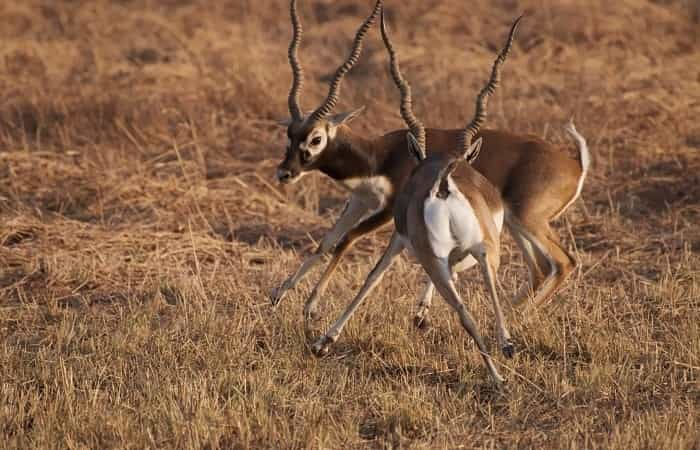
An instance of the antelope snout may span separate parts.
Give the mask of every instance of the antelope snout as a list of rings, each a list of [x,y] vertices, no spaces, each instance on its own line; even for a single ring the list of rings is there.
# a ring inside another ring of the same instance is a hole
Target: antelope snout
[[[285,184],[288,183],[294,179],[294,175],[291,170],[283,168],[277,168],[276,175],[278,182]]]

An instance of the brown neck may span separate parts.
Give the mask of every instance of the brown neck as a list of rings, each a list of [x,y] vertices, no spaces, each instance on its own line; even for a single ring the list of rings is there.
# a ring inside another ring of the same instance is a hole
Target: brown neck
[[[373,142],[351,131],[347,126],[341,125],[338,129],[335,137],[330,144],[330,148],[325,151],[323,155],[317,163],[317,169],[336,180],[343,180],[353,178],[363,178],[377,175],[378,169],[378,162],[374,151],[375,147]]]

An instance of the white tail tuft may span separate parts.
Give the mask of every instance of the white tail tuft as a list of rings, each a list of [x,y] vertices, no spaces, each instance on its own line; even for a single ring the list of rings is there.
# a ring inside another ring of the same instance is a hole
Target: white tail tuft
[[[587,173],[590,165],[590,155],[586,140],[576,129],[572,118],[565,126],[565,130],[576,142],[579,152],[579,157],[582,170],[583,174],[582,175],[581,185]]]
[[[590,164],[590,153],[585,138],[576,130],[572,117],[565,127],[565,131],[575,140],[579,153],[579,159],[582,171],[576,191],[572,198],[558,213],[553,216],[553,220],[557,218],[567,209],[571,206],[579,196],[582,190],[585,179],[587,175]]]

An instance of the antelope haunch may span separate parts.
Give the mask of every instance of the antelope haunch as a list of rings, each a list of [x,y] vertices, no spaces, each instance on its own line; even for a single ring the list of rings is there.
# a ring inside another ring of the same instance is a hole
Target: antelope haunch
[[[272,290],[271,301],[276,305],[326,254],[333,253],[329,263],[305,304],[304,319],[316,318],[319,300],[340,260],[356,240],[390,222],[396,197],[408,179],[417,162],[406,150],[408,143],[405,129],[372,138],[353,132],[348,125],[362,110],[331,115],[327,104],[336,104],[327,100],[319,110],[324,113],[320,119],[315,112],[305,117],[298,104],[303,73],[296,54],[302,32],[296,12],[296,1],[291,0],[291,13],[295,31],[289,53],[294,79],[289,98],[291,120],[286,131],[289,139],[285,157],[277,169],[277,176],[281,183],[293,183],[310,171],[320,171],[346,187],[351,193],[345,209],[332,228],[324,237],[317,249],[279,288]],[[524,287],[513,302],[519,305],[533,293],[535,303],[545,302],[563,282],[576,266],[576,261],[561,244],[549,223],[562,214],[578,197],[588,170],[589,156],[585,140],[571,128],[567,128],[575,138],[579,158],[570,157],[566,149],[557,147],[537,137],[496,130],[481,129],[474,138],[483,138],[483,150],[472,166],[497,188],[511,212],[505,219],[505,224],[523,253],[529,272],[529,285]],[[339,69],[329,91],[329,98],[337,100],[341,79],[359,57],[363,38],[382,6],[378,0],[371,14],[358,30],[351,55]],[[438,153],[453,152],[459,147],[462,129],[426,129],[425,144],[429,151]],[[434,288],[428,280],[415,317],[417,325],[426,324]],[[528,242],[527,235],[536,237],[541,244],[539,249]]]
[[[397,58],[387,32],[382,12],[381,22],[382,36],[390,56],[390,65],[393,77],[401,92],[401,113],[412,132],[409,136],[411,153],[420,161],[395,201],[393,213],[396,229],[386,251],[365,282],[362,288],[348,309],[326,334],[317,340],[312,349],[318,356],[327,353],[330,344],[337,339],[346,322],[380,280],[395,258],[406,248],[414,255],[448,304],[456,310],[463,326],[473,338],[493,379],[499,383],[503,381],[495,366],[472,318],[454,285],[453,274],[472,266],[476,260],[480,265],[495,311],[499,344],[506,357],[512,357],[514,351],[497,296],[495,282],[499,261],[499,236],[504,222],[504,206],[499,192],[480,174],[468,164],[475,159],[483,142],[482,138],[472,141],[486,118],[488,98],[495,90],[499,81],[501,68],[511,47],[519,19],[514,23],[505,46],[495,61],[490,79],[477,98],[475,116],[462,133],[462,149],[458,152],[432,152],[427,156],[420,137],[424,134],[422,126],[411,112],[410,87],[401,75]],[[453,178],[452,174],[460,166],[459,177]],[[459,165],[464,159],[468,163]],[[419,137],[414,140],[413,132]]]

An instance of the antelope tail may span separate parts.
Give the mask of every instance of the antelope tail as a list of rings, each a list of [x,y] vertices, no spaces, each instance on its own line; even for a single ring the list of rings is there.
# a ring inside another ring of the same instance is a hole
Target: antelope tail
[[[579,160],[581,168],[581,173],[577,187],[577,188],[574,194],[567,204],[556,214],[552,217],[555,219],[560,216],[563,212],[571,206],[580,195],[586,176],[587,176],[590,164],[590,154],[586,140],[576,129],[572,119],[570,120],[565,127],[565,131],[572,137],[576,144],[579,154]]]
[[[576,129],[573,120],[570,120],[565,127],[565,131],[573,138],[576,144],[579,151],[579,159],[581,166],[582,172],[581,181],[581,185],[587,174],[590,164],[590,154],[587,143],[585,139]]]

